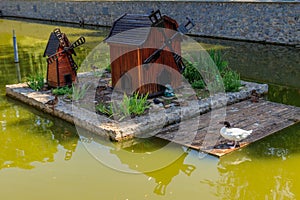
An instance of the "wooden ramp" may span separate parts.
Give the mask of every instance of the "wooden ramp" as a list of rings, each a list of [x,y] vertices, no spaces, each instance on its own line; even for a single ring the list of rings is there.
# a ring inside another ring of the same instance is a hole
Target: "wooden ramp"
[[[300,121],[300,107],[290,106],[263,100],[261,100],[257,103],[253,103],[247,100],[228,106],[226,109],[226,113],[225,120],[230,122],[232,126],[248,130],[253,129],[251,136],[247,138],[240,143],[240,148],[290,126]],[[226,144],[226,140],[220,136],[219,131],[223,125],[218,123],[210,124],[212,114],[209,112],[198,117],[164,128],[160,133],[156,135],[157,137],[181,144],[210,154],[215,156],[220,157],[238,149],[239,148],[231,149]],[[198,127],[194,125],[198,123]]]

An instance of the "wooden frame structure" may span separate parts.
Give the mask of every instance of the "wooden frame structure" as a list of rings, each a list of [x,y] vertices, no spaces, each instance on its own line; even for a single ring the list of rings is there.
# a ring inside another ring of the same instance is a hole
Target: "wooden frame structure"
[[[115,21],[108,36],[105,41],[110,46],[110,53],[112,80],[112,86],[119,90],[127,92],[138,92],[143,95],[147,93],[152,96],[162,93],[165,89],[164,85],[169,84],[174,88],[181,86],[181,75],[178,66],[173,57],[174,52],[179,55],[181,54],[181,38],[179,37],[174,39],[171,44],[173,52],[170,51],[170,48],[164,48],[157,57],[154,62],[147,63],[145,62],[156,50],[167,42],[165,36],[169,38],[177,31],[178,25],[175,20],[167,16],[162,16],[162,23],[160,27],[164,27],[164,30],[159,30],[162,28],[153,28],[153,23],[148,15],[136,14],[124,14]]]

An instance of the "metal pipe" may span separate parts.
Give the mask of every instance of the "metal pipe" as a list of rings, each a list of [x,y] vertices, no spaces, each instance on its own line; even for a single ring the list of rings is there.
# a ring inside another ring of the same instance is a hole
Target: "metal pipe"
[[[14,59],[15,63],[18,63],[19,62],[18,51],[17,42],[16,37],[15,30],[13,30],[13,41],[14,55]]]

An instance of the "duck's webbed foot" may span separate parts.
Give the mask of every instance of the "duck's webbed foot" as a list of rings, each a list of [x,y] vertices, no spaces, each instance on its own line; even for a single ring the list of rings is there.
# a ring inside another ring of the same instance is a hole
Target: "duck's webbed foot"
[[[225,145],[232,146],[236,143],[234,141],[230,141],[225,143],[227,144]]]
[[[235,148],[239,148],[240,146],[239,142],[237,140],[236,142],[235,140],[234,145],[233,147],[230,147],[234,149]]]

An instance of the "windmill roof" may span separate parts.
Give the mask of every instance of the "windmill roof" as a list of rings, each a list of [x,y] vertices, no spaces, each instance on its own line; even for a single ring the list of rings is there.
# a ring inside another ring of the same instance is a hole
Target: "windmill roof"
[[[44,52],[44,57],[46,56],[50,56],[56,53],[56,52],[59,47],[60,43],[58,39],[53,32],[51,32],[46,48]]]
[[[44,53],[43,57],[48,56],[48,57],[55,54],[60,46],[60,42],[59,40],[54,33],[55,32],[51,32],[46,48],[44,52]],[[69,47],[71,45],[66,35],[64,34],[63,33],[63,38],[65,42],[67,47]],[[73,50],[75,49],[72,49],[70,50],[72,54],[76,55],[75,51]]]
[[[147,39],[150,32],[150,28],[152,27],[152,23],[149,18],[148,15],[142,14],[124,14],[116,20],[113,24],[110,32],[108,36],[105,40],[105,42],[110,43],[126,44],[130,45],[134,45],[138,46],[143,44]],[[170,21],[172,19],[171,18],[164,16],[163,17],[163,18]]]

